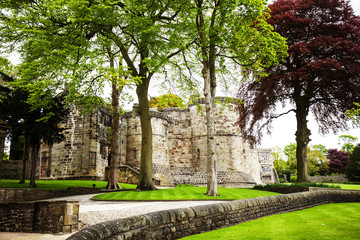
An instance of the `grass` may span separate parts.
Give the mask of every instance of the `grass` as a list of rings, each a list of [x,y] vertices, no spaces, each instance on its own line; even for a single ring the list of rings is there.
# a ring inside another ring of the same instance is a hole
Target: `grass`
[[[358,190],[360,190],[360,185],[350,184],[335,184],[339,186],[340,186],[341,189]],[[328,183],[332,185],[334,184]]]
[[[338,184],[322,183],[312,183],[306,182],[300,183],[295,182],[291,183],[280,183],[261,185],[256,185],[255,184],[254,189],[261,189],[265,190],[268,188],[294,188],[311,187],[330,188],[336,188],[340,189],[340,187]]]
[[[274,239],[278,240],[291,239],[303,239],[301,240],[314,239],[320,240],[325,239],[338,239],[345,240],[360,239],[359,231],[360,229],[360,203],[338,203],[336,204],[327,204],[299,211],[275,215],[248,222],[243,223],[235,226],[183,238],[183,240],[190,240],[194,239],[198,240],[225,239],[229,240],[234,239]]]
[[[276,195],[280,195],[277,193],[269,192],[257,190],[249,189],[230,188],[226,188],[218,187],[218,194],[221,195],[217,197],[213,197],[205,195],[206,191],[206,187],[197,187],[186,185],[178,185],[176,188],[162,189],[155,191],[129,191],[115,192],[98,195],[93,198],[100,200],[142,200],[215,200],[225,200],[243,199]]]
[[[105,188],[107,184],[107,181],[96,181],[74,180],[36,180],[37,187],[34,189],[51,190],[64,190],[68,188],[69,187],[85,187],[92,188],[94,183],[96,188]],[[15,180],[1,179],[0,182],[0,188],[18,188],[25,189],[29,188],[29,180],[28,180],[23,184],[18,184],[19,180]],[[136,189],[136,185],[123,183],[120,183],[120,186],[126,189]]]

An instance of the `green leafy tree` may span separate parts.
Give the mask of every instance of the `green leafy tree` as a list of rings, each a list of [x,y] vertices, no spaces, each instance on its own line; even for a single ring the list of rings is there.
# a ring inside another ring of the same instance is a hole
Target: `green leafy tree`
[[[357,102],[353,103],[354,106],[350,109],[345,112],[345,115],[350,119],[356,124],[358,124],[360,119],[359,120],[360,114],[360,103],[355,103]]]
[[[311,176],[318,175],[324,175],[328,174],[329,169],[328,162],[326,155],[327,155],[327,151],[326,147],[320,144],[316,145],[307,147],[308,163],[308,171]],[[285,146],[284,149],[284,153],[287,157],[287,161],[288,169],[294,173],[295,174],[297,174],[297,167],[296,150],[296,146],[295,142]]]
[[[199,60],[202,66],[201,72],[204,83],[205,110],[206,114],[207,130],[207,195],[213,196],[217,196],[217,180],[216,165],[215,142],[215,119],[214,115],[215,101],[215,96],[217,84],[217,72],[222,69],[226,69],[226,62],[230,61],[242,68],[244,75],[250,75],[256,77],[265,75],[265,68],[278,64],[281,59],[285,56],[287,47],[284,39],[278,34],[272,31],[273,29],[266,21],[269,17],[268,10],[264,1],[258,1],[203,0],[192,0],[193,7],[196,11],[196,15],[194,21],[196,24],[196,29],[194,36],[197,40],[195,45]]]
[[[284,171],[288,168],[287,163],[282,157],[281,155],[282,153],[282,149],[280,147],[276,147],[272,149],[272,151],[274,162],[273,160],[274,167],[279,177],[282,177],[283,175],[283,171]]]
[[[149,102],[151,108],[157,107],[160,112],[164,107],[185,107],[185,105],[182,99],[174,94],[170,93],[169,94],[165,94],[160,96],[151,98]]]
[[[350,155],[350,163],[347,164],[346,173],[347,178],[348,176],[349,181],[355,181],[360,182],[360,144],[358,144]]]
[[[354,144],[358,139],[359,138],[349,135],[342,135],[338,137],[338,144],[341,145],[342,143],[341,149],[339,150],[351,153],[355,147],[355,144]]]
[[[59,127],[59,123],[67,116],[68,110],[65,106],[64,101],[64,96],[60,94],[53,96],[50,91],[45,91],[40,99],[43,107],[34,107],[29,104],[27,100],[30,98],[30,93],[25,89],[17,88],[13,89],[10,85],[8,87],[2,88],[3,95],[5,99],[0,104],[0,118],[6,120],[9,126],[12,138],[17,138],[23,135],[30,148],[31,161],[30,182],[30,187],[36,187],[36,181],[38,157],[41,143],[44,143],[50,146],[65,139],[62,133],[63,129]],[[7,84],[12,84],[16,81],[11,77],[1,72],[0,73],[5,79],[10,80]]]

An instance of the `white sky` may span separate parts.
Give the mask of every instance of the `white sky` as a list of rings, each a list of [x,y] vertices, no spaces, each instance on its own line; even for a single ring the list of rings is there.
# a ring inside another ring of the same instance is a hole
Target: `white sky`
[[[295,116],[294,114],[288,115],[274,121],[272,133],[271,135],[264,135],[263,139],[259,147],[267,148],[271,148],[277,146],[282,148],[287,144],[295,142],[296,122]],[[310,137],[312,140],[309,145],[319,144],[323,144],[328,148],[340,148],[338,144],[338,136],[345,134],[354,136],[360,138],[360,129],[352,129],[346,132],[342,132],[336,135],[331,134],[324,136],[319,136],[317,126],[314,120],[311,116],[309,119],[309,127],[311,131],[312,135]],[[360,0],[350,0],[350,4],[351,4],[355,12],[355,14],[360,15]],[[14,64],[18,63],[18,56],[14,55],[11,58]],[[158,91],[158,89],[151,89],[150,92],[152,93]],[[135,92],[133,95],[134,99],[136,99]],[[273,0],[269,0],[269,3],[273,2]],[[131,106],[127,106],[128,109]]]

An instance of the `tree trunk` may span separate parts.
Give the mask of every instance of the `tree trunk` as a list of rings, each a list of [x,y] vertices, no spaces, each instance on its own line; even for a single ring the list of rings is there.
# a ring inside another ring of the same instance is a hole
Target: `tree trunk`
[[[3,130],[0,130],[0,180],[1,180],[3,173],[3,159],[5,144],[5,130],[3,133]]]
[[[203,69],[204,85],[205,107],[206,111],[207,133],[207,192],[206,194],[210,196],[218,196],[217,189],[217,177],[216,164],[215,143],[215,137],[214,139],[215,132],[214,101],[214,97],[212,93],[211,85],[210,80],[210,73],[209,69],[205,65]]]
[[[149,79],[144,77],[141,83],[137,87],[136,91],[137,93],[139,104],[139,109],[138,107],[139,112],[142,134],[142,146],[141,151],[140,172],[140,179],[139,183],[137,187],[138,190],[154,190],[156,189],[152,181],[152,129],[149,109],[148,92],[149,83]]]
[[[119,150],[120,148],[120,123],[119,102],[119,98],[120,92],[116,83],[117,82],[113,82],[112,85],[112,103],[113,117],[111,127],[111,141],[110,164],[110,168],[108,180],[108,183],[106,187],[108,189],[120,189],[120,187],[118,183],[118,168],[120,156]]]
[[[28,141],[25,140],[24,142],[24,146],[22,160],[22,167],[21,174],[19,182],[19,184],[25,183],[26,166],[26,164],[28,156],[28,152],[29,146]]]
[[[36,186],[35,179],[36,181],[37,166],[38,156],[40,145],[40,143],[38,142],[31,144],[32,148],[31,155],[31,164],[30,181],[30,186],[31,188],[35,188]]]
[[[120,155],[120,119],[119,98],[121,90],[118,84],[115,76],[112,80],[112,105],[113,117],[111,127],[111,142],[110,163],[110,167],[107,186],[105,187],[108,189],[121,189],[118,183],[118,170]],[[110,52],[110,67],[114,69],[114,59]]]
[[[307,126],[307,122],[306,118],[308,114],[306,110],[301,110],[303,109],[298,107],[296,112],[297,124],[296,140],[297,146],[296,150],[297,166],[297,182],[308,182],[308,178],[307,157],[307,146],[311,139],[310,138],[311,133]]]

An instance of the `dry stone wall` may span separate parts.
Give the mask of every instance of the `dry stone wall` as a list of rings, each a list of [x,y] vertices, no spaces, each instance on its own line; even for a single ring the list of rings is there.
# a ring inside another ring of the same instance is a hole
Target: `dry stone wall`
[[[100,240],[104,239],[108,240],[123,239],[176,239],[213,230],[238,224],[243,222],[260,218],[265,216],[304,209],[323,204],[331,203],[350,202],[360,202],[360,191],[347,191],[337,190],[329,191],[319,191],[305,192],[249,199],[239,200],[222,203],[161,211],[150,213],[144,215],[100,223],[83,229],[69,237],[68,240]]]
[[[45,201],[41,202],[28,202],[16,203],[0,204],[0,231],[9,232],[23,232],[56,233],[72,233],[79,230],[79,203],[75,201]]]

